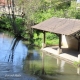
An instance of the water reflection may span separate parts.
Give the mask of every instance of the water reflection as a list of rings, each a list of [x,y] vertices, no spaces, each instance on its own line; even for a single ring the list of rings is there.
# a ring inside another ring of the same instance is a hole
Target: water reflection
[[[15,72],[19,69],[20,70],[22,70],[23,67],[24,72],[37,75],[41,77],[42,75],[42,80],[50,80],[51,77],[51,80],[79,80],[80,78],[80,76],[78,76],[80,73],[80,68],[76,68],[73,66],[65,62],[65,61],[55,57],[56,56],[48,55],[47,54],[47,53],[39,51],[40,50],[28,50],[28,48],[23,44],[21,40],[19,41],[18,41],[14,48],[12,48],[14,55],[13,59],[13,63],[11,63],[17,67],[18,68],[13,67],[13,69]],[[15,40],[13,40],[13,39],[8,37],[1,34],[0,35],[0,57],[1,55],[0,60],[0,62],[8,62],[8,58],[10,63],[11,60],[12,62],[12,58],[11,57],[9,58],[10,55],[12,55],[11,52],[11,48]],[[44,78],[45,75],[48,78]],[[12,39],[13,41],[12,43]],[[48,76],[49,74],[49,78]]]
[[[45,74],[44,65],[44,53],[42,51],[42,74]]]
[[[13,41],[13,39],[6,36],[3,36],[3,34],[0,34],[0,55],[1,57],[0,57],[0,62],[8,62],[9,59],[9,62],[13,60],[13,65],[17,65],[17,66],[20,65],[21,66],[23,64],[23,61],[27,55],[28,50],[25,45],[22,43],[22,41],[18,41],[17,44],[14,45],[14,42],[15,40]],[[14,53],[14,57],[12,58],[13,55]],[[12,46],[14,46],[13,48]],[[12,41],[13,41],[13,42]],[[15,49],[14,49],[15,48]],[[11,49],[12,49],[12,50]]]
[[[27,58],[25,59],[30,60],[39,60],[40,58],[40,56],[37,51],[33,50],[29,51],[28,50]]]
[[[64,60],[61,60],[60,71],[60,72],[64,72],[64,68],[65,62]]]
[[[37,53],[36,56],[34,56],[36,52],[36,51],[33,53],[29,53],[29,54],[26,59],[24,63],[24,71],[28,71],[28,73],[38,75],[39,76],[44,74],[45,75],[50,74],[54,74],[55,67],[51,65],[53,65],[53,64],[52,60],[51,62],[47,61],[50,59],[46,59],[46,63],[45,60],[45,56],[43,52],[41,53]],[[32,57],[35,57],[33,60]],[[47,57],[46,56],[46,58],[47,58]]]
[[[65,62],[65,61],[58,58],[54,58],[54,56],[48,55],[47,54],[47,53],[42,52],[38,51],[41,52],[36,54],[40,55],[37,57],[39,57],[37,61],[36,57],[35,59],[29,58],[27,57],[28,60],[25,60],[24,65],[24,71],[28,72],[27,71],[29,72],[27,73],[34,74],[39,76],[44,80],[75,80],[75,76],[77,80],[79,80],[80,76],[78,76],[79,74],[80,68],[76,68],[73,66]],[[34,55],[31,55],[28,57],[32,56]]]

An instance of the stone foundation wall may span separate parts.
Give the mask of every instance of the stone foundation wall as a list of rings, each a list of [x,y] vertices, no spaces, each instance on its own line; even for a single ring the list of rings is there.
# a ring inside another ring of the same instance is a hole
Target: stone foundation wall
[[[67,48],[76,49],[77,51],[78,47],[78,42],[76,38],[72,36],[68,36],[62,35],[62,46],[66,47]]]

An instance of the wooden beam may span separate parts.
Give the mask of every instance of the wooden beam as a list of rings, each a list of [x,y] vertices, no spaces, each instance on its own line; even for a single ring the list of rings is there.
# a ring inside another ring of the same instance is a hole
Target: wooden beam
[[[59,47],[61,50],[61,46],[62,36],[63,35],[59,34]]]
[[[75,35],[71,35],[77,40],[78,40],[78,37]]]

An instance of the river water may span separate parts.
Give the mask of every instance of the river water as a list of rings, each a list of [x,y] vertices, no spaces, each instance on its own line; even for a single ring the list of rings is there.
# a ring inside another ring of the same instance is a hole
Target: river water
[[[15,48],[13,52],[13,57],[10,56],[12,56],[12,52],[11,48],[13,44],[14,43],[13,38],[10,37],[1,33],[0,36],[0,80],[23,80],[21,79],[26,80],[39,80],[39,77],[42,80],[80,80],[79,68],[74,67],[72,64],[68,63],[63,60],[59,60],[61,59],[54,57],[56,56],[49,55],[48,53],[44,52],[43,52],[37,48],[31,49],[21,41],[19,41]]]

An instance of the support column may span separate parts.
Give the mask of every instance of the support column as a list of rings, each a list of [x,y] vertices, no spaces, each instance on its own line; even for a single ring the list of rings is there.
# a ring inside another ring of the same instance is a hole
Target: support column
[[[46,45],[45,42],[46,36],[46,32],[44,30],[43,34],[43,38],[42,47],[43,49]]]
[[[80,68],[79,67],[80,63],[79,65],[80,61],[80,37],[79,35],[78,44],[78,52],[79,52],[78,56],[78,60],[79,64],[78,62],[77,74],[80,74]]]
[[[79,69],[80,65],[79,62],[80,64],[80,54],[78,54],[78,65],[76,66],[78,66],[77,70],[77,74],[80,74],[80,67]]]
[[[58,54],[62,53],[61,44],[62,39],[62,35],[60,33],[59,35],[59,43]]]
[[[61,50],[61,46],[62,36],[63,35],[59,34],[59,47]]]
[[[78,43],[78,50],[80,53],[80,38],[79,36]]]
[[[80,54],[78,54],[78,62],[80,62]]]

